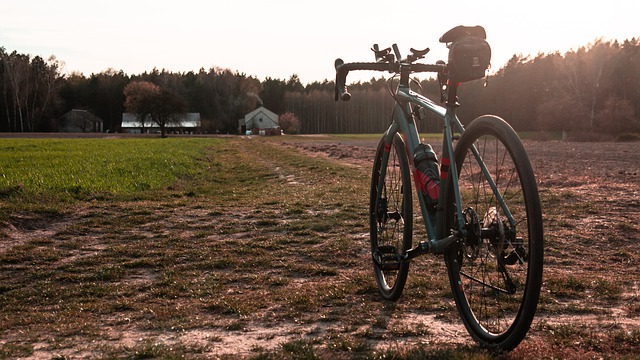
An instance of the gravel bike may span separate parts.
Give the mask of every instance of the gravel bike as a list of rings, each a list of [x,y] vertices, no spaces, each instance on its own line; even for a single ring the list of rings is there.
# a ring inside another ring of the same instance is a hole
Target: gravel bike
[[[348,73],[355,70],[369,70],[390,72],[389,89],[395,103],[390,126],[383,135],[376,152],[371,179],[369,216],[371,255],[376,282],[383,298],[396,301],[403,291],[412,259],[423,254],[443,255],[457,309],[468,332],[481,346],[502,351],[512,350],[523,340],[531,325],[538,303],[542,279],[543,257],[543,229],[540,200],[533,170],[522,142],[511,126],[501,118],[491,115],[479,116],[465,127],[455,114],[459,105],[457,93],[461,83],[483,78],[489,66],[490,52],[484,28],[459,26],[445,33],[439,40],[450,48],[448,62],[440,61],[434,64],[416,63],[430,51],[410,49],[411,54],[403,59],[396,44],[385,50],[373,45],[376,61],[347,63],[340,59],[335,60],[336,78],[335,97],[346,102],[352,97],[345,84]],[[440,161],[435,154],[426,158],[431,171],[425,171],[423,155],[426,144],[421,144],[416,122],[427,111],[442,120],[443,136]],[[411,89],[411,73],[435,72],[439,80],[442,106]],[[426,228],[427,238],[413,243],[414,193]]]

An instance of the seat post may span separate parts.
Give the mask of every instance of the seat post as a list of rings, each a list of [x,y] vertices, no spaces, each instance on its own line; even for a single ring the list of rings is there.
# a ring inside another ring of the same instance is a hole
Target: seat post
[[[447,88],[448,92],[447,99],[446,103],[447,107],[454,109],[460,105],[458,101],[457,94],[457,92],[459,84],[456,82],[454,82],[449,79]]]

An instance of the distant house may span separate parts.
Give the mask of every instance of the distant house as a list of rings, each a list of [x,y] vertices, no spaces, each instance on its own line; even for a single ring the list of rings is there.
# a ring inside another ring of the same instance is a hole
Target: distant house
[[[69,132],[74,133],[83,132],[81,133],[90,132],[103,132],[103,121],[97,116],[86,110],[74,109],[66,113],[58,119],[58,128],[60,132]]]
[[[131,133],[160,134],[160,127],[156,124],[149,120],[147,120],[143,126],[137,116],[137,114],[129,113],[122,113],[122,121],[121,128],[123,133]],[[201,124],[200,113],[184,113],[178,124],[170,124],[165,127],[167,133],[191,134],[200,132]]]
[[[239,119],[239,131],[241,134],[272,135],[280,135],[281,133],[278,120],[278,115],[274,113],[262,106],[245,115],[244,119]]]

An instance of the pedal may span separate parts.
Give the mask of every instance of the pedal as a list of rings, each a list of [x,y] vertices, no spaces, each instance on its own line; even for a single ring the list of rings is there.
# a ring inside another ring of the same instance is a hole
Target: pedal
[[[390,253],[397,253],[397,250],[395,246],[389,245],[385,245],[387,246],[381,246],[377,247],[378,252],[383,253],[389,254]]]
[[[392,246],[379,246],[374,256],[374,260],[378,268],[382,270],[399,270],[402,259],[400,254],[397,251],[396,247]]]

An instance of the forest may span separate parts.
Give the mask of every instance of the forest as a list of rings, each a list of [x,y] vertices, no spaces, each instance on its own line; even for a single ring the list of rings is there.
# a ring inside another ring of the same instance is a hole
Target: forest
[[[125,86],[135,82],[148,82],[177,95],[185,102],[187,111],[201,113],[203,132],[238,133],[238,120],[261,104],[277,114],[293,114],[300,122],[299,133],[375,133],[385,131],[394,101],[388,94],[386,78],[382,77],[351,84],[352,99],[348,102],[334,102],[334,80],[317,81],[304,85],[295,73],[288,79],[267,78],[262,81],[242,72],[219,68],[179,73],[156,69],[137,75],[129,75],[120,70],[109,69],[97,74],[63,73],[64,62],[54,56],[47,58],[22,54],[0,47],[0,132],[41,132],[58,131],[58,119],[72,108],[88,110],[102,119],[106,131],[119,132],[125,105]],[[640,38],[622,42],[600,40],[563,54],[558,52],[533,56],[515,55],[502,67],[490,70],[490,75],[485,79],[463,84],[459,93],[460,107],[458,114],[464,124],[480,115],[490,113],[503,117],[518,131],[563,132],[590,139],[613,139],[640,132]],[[433,77],[415,81],[424,94],[439,103],[439,85]],[[420,132],[436,132],[441,125],[426,117],[418,122]]]

